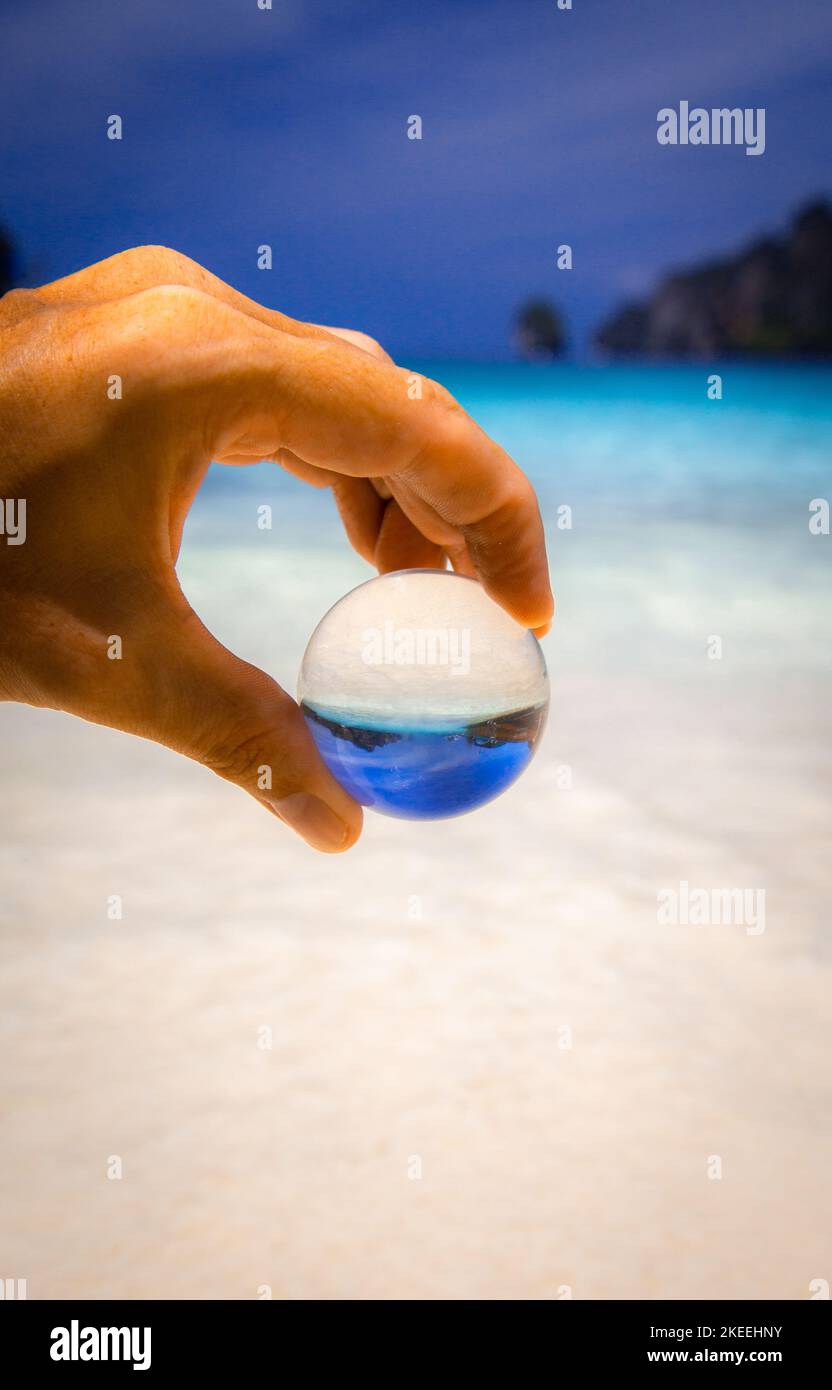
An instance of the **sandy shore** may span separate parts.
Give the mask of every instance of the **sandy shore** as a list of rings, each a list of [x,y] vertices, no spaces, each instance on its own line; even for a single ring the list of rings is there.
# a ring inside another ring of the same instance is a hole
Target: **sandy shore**
[[[802,538],[761,544],[759,536],[678,525],[615,534],[573,532],[556,538],[560,625],[545,645],[553,679],[552,721],[537,762],[505,799],[459,822],[416,826],[369,816],[362,843],[342,860],[320,860],[233,789],[164,750],[60,716],[0,706],[0,748],[5,794],[0,992],[4,1177],[0,1196],[3,1276],[29,1279],[29,1297],[255,1298],[263,1285],[277,1298],[559,1298],[568,1287],[575,1298],[808,1297],[811,1280],[830,1277],[828,1007],[832,956],[828,915],[829,737],[823,714],[830,653],[818,613],[822,555]],[[306,638],[326,606],[366,573],[347,552],[225,551],[192,546],[182,566],[187,592],[221,638],[292,686]],[[766,931],[753,936],[741,925],[659,925],[656,893],[683,880],[705,888],[766,888]],[[723,635],[723,661],[706,659],[706,638]],[[123,896],[123,921],[107,920],[110,895]],[[108,1156],[121,1156],[123,1179],[107,1179]]]

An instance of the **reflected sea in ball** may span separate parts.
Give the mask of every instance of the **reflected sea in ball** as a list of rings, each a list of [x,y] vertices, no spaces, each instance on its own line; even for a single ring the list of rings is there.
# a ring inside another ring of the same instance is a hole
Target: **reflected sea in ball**
[[[402,819],[437,819],[463,814],[489,802],[508,788],[527,767],[546,720],[545,704],[508,713],[459,728],[384,728],[346,723],[330,718],[304,701],[301,707],[322,757],[341,785],[361,804]]]

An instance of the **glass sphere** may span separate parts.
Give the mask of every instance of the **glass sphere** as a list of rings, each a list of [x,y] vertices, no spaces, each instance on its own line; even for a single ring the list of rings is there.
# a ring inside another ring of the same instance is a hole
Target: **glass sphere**
[[[384,814],[410,819],[436,819],[463,814],[493,799],[513,783],[529,763],[545,724],[549,697],[545,660],[536,638],[502,610],[476,581],[441,570],[406,570],[374,578],[350,592],[330,609],[311,636],[301,667],[297,697],[319,751],[336,780],[360,803]]]

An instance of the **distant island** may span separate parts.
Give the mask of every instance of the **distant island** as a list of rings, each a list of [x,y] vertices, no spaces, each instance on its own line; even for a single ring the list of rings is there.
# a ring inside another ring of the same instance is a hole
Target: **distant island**
[[[517,312],[514,329],[514,343],[521,354],[530,360],[551,359],[565,351],[566,335],[562,318],[556,307],[547,299],[533,299],[526,302]]]
[[[827,201],[817,201],[801,209],[785,237],[759,239],[738,254],[668,275],[645,301],[627,303],[602,325],[595,336],[595,344],[604,354],[615,357],[714,358],[725,356],[832,356],[832,211]]]

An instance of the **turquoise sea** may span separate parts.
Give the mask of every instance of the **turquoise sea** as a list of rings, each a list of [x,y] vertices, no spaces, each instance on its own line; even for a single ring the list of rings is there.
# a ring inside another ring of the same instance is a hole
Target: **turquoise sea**
[[[615,530],[657,520],[801,528],[811,498],[829,495],[832,469],[832,368],[800,365],[747,366],[742,364],[589,367],[512,364],[475,365],[452,362],[414,362],[406,365],[442,382],[472,415],[522,466],[537,487],[547,521],[559,504],[572,506],[574,527]],[[264,464],[244,472],[214,468],[191,516],[191,532],[205,538],[216,526],[226,541],[238,525],[243,537],[250,530],[250,500],[278,503],[287,528],[309,520],[320,536],[331,514],[309,490]],[[714,372],[722,376],[722,400],[708,400],[708,379]]]

